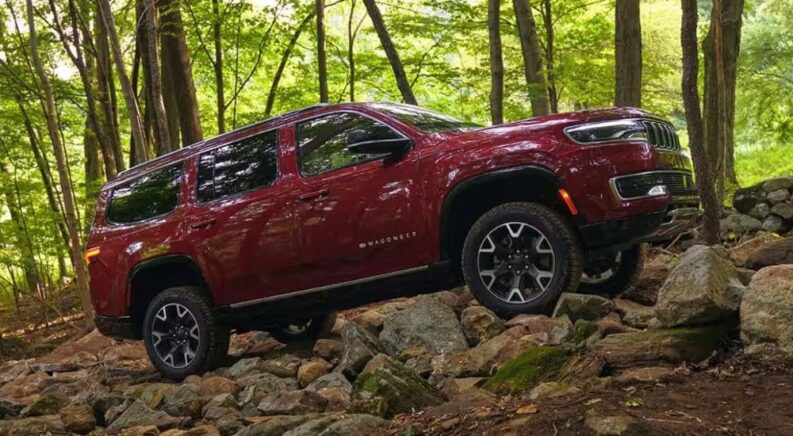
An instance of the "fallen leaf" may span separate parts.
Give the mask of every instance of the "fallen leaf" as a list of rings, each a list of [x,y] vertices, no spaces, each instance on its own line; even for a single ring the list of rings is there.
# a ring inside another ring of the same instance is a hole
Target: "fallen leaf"
[[[516,411],[516,413],[520,415],[537,413],[538,409],[536,405],[532,404],[529,405],[520,407]]]

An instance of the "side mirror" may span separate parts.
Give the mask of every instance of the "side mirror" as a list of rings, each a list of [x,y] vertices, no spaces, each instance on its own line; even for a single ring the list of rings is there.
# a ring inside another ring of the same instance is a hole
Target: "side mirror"
[[[378,154],[399,155],[407,151],[411,145],[411,141],[406,138],[384,139],[355,142],[349,141],[354,139],[352,134],[348,136],[348,141],[347,150],[352,153],[369,154]]]

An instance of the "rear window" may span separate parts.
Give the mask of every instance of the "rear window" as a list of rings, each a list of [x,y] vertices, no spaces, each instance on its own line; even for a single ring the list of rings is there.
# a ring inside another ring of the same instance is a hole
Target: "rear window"
[[[107,220],[112,223],[130,223],[144,220],[167,214],[175,209],[178,203],[180,180],[182,173],[182,162],[153,172],[119,186],[112,191],[110,202],[107,209]]]

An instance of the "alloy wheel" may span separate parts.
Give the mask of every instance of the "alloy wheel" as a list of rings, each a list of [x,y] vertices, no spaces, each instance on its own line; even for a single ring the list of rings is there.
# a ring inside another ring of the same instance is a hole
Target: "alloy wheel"
[[[156,314],[151,327],[152,345],[159,359],[166,364],[173,368],[185,368],[195,359],[200,341],[200,331],[195,317],[186,306],[178,303],[170,303],[161,307]]]
[[[607,267],[596,270],[585,270],[582,275],[581,282],[583,283],[596,285],[608,281],[615,273],[619,268],[622,261],[622,252],[618,252],[612,261]]]
[[[511,304],[524,304],[541,296],[547,289],[553,280],[556,263],[556,254],[546,235],[534,226],[520,222],[509,222],[497,226],[486,235],[479,248],[478,255],[478,273],[487,290],[497,298]]]

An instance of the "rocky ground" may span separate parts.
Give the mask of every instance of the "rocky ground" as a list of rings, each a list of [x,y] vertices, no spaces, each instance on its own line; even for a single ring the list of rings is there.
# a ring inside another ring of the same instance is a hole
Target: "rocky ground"
[[[665,434],[793,434],[793,409],[789,406],[793,375],[788,370],[793,352],[793,240],[762,233],[730,249],[694,246],[681,253],[654,248],[642,279],[634,289],[614,299],[590,295],[564,294],[552,315],[521,315],[505,321],[475,302],[464,288],[413,298],[394,300],[340,314],[332,335],[312,343],[284,345],[259,331],[235,336],[225,368],[176,383],[161,379],[148,362],[141,343],[107,339],[94,332],[65,344],[40,357],[0,364],[0,434],[85,434],[166,435],[453,434]]]

